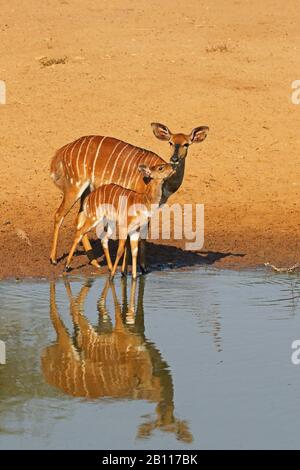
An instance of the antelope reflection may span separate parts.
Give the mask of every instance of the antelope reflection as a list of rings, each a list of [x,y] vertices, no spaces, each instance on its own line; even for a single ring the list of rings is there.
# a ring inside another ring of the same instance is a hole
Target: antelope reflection
[[[81,289],[77,297],[73,296],[70,284],[66,281],[65,286],[70,304],[70,311],[74,329],[73,336],[69,333],[60,316],[57,308],[55,284],[50,284],[50,317],[57,336],[55,344],[44,349],[41,359],[42,371],[47,382],[69,395],[76,397],[97,398],[106,397],[122,399],[145,400],[157,403],[155,420],[150,419],[139,426],[137,437],[143,438],[149,437],[153,430],[157,429],[175,434],[178,440],[192,442],[193,438],[185,421],[178,420],[174,415],[173,386],[172,379],[167,364],[163,359],[159,350],[145,337],[143,299],[145,280],[140,277],[136,307],[135,303],[137,281],[132,281],[128,303],[126,279],[122,279],[122,308],[118,300],[114,284],[108,280],[97,303],[99,316],[97,329],[93,327],[83,313],[85,300],[93,283],[89,280]],[[110,290],[112,294],[115,313],[115,321],[113,326],[106,304],[107,295]]]

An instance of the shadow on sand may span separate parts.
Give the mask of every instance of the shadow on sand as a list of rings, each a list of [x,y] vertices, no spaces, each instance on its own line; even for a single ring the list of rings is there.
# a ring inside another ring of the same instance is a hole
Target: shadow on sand
[[[187,251],[173,245],[169,245],[150,242],[147,242],[147,263],[150,271],[157,271],[165,269],[171,269],[186,268],[194,266],[200,266],[211,265],[220,260],[227,257],[245,257],[244,253],[221,252],[215,251],[203,251],[199,252],[195,251]],[[96,256],[101,266],[106,266],[106,261],[99,240],[91,240],[94,255]],[[75,252],[75,257],[82,256],[83,264],[77,268],[86,266],[89,262],[88,257],[83,249],[80,249]],[[110,249],[113,260],[115,258],[118,244],[116,240],[110,240]],[[64,261],[68,255],[66,253],[58,259],[58,263]]]

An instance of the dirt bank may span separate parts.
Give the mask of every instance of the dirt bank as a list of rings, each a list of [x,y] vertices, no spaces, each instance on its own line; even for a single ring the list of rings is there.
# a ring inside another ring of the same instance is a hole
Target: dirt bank
[[[13,0],[1,7],[0,43],[0,77],[7,85],[7,105],[0,105],[1,210],[0,215],[0,277],[53,276],[62,273],[63,263],[51,268],[49,260],[53,213],[61,197],[49,177],[49,164],[54,150],[84,134],[112,135],[155,151],[167,160],[169,147],[153,137],[149,122],[161,121],[175,131],[188,131],[199,125],[210,125],[210,133],[205,142],[190,149],[184,183],[170,202],[200,202],[205,204],[205,246],[202,255],[183,253],[180,248],[150,248],[150,262],[186,265],[206,263],[218,266],[250,267],[269,261],[278,265],[292,264],[300,260],[300,208],[299,204],[300,178],[299,143],[300,107],[291,103],[291,83],[299,77],[299,10],[297,0],[278,1],[206,1],[174,2],[122,0],[97,1],[29,0],[20,7],[20,2]],[[59,251],[61,255],[69,249],[74,211],[63,228]],[[84,265],[82,272],[91,272],[84,256],[77,256],[74,265]]]

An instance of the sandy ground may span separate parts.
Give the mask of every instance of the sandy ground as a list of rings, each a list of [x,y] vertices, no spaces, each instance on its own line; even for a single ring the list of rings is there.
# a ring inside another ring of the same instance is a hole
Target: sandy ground
[[[151,121],[163,122],[176,132],[187,132],[197,125],[210,125],[210,133],[205,142],[190,149],[183,186],[169,202],[205,203],[205,244],[202,254],[184,253],[181,243],[166,247],[150,245],[151,263],[170,263],[186,266],[205,263],[220,267],[253,267],[269,261],[278,265],[289,265],[300,261],[300,172],[299,143],[300,107],[291,103],[291,82],[300,78],[299,59],[300,46],[299,3],[295,0],[253,1],[213,0],[200,1],[92,0],[30,0],[22,3],[12,0],[1,5],[0,44],[0,78],[7,84],[7,105],[0,105],[1,210],[0,217],[1,252],[0,277],[53,276],[63,273],[63,261],[56,267],[50,267],[49,258],[54,210],[59,205],[60,194],[49,178],[50,160],[56,149],[82,135],[90,134],[111,135],[155,151],[165,159],[169,157],[168,145],[155,139],[149,125]],[[67,252],[71,242],[75,210],[62,228],[59,255]],[[92,272],[84,257],[79,255],[73,263],[84,273]],[[54,58],[60,64],[49,65]]]

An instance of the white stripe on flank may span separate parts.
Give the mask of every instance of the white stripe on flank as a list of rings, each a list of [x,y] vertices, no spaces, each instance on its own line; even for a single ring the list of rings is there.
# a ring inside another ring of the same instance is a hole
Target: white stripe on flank
[[[130,185],[135,166],[137,165],[137,162],[143,154],[144,153],[143,149],[142,152],[139,156],[139,151],[140,153],[141,149],[138,149],[137,155],[134,155],[134,156],[129,163],[125,177],[124,182],[124,186],[129,189],[134,189],[132,190],[136,189]],[[127,183],[127,178],[129,178],[128,181]]]
[[[108,186],[104,185],[102,191],[102,198],[100,202],[102,214],[103,214],[105,218],[108,214],[106,204],[106,195],[107,187]]]
[[[96,211],[95,215],[97,220],[99,221],[100,219],[100,192],[99,188],[95,191],[97,192],[96,195],[97,196],[96,201],[97,201],[96,204]]]
[[[117,204],[116,208],[117,216],[118,216],[120,209],[120,204],[121,196],[123,192],[123,188],[119,186],[118,185],[119,193],[117,200]]]
[[[77,155],[76,163],[77,173],[78,174],[77,178],[80,179],[78,164],[78,160],[80,156],[81,152],[81,150],[87,138],[85,137],[83,138],[78,150]]]
[[[131,177],[130,186],[134,191],[136,191],[136,187],[138,179],[139,179],[140,173],[139,168],[138,170],[139,165],[144,163],[148,154],[144,155],[145,151],[143,149],[143,153],[136,159],[135,166],[132,171],[131,173]]]
[[[69,167],[71,167],[72,163],[71,160],[71,156],[72,152],[78,141],[77,139],[76,141],[72,142],[68,147],[66,154],[66,162],[68,159],[69,163]]]
[[[139,153],[140,149],[138,147],[135,152],[128,164],[127,170],[124,178],[120,184],[122,184],[120,185],[127,188],[126,183],[128,172],[130,167],[130,163],[135,160],[136,155]]]
[[[119,229],[119,238],[123,238],[124,234],[124,230],[127,226],[128,220],[128,198],[127,193],[128,189],[122,188],[119,198],[118,211],[117,215],[118,219]],[[123,203],[126,198],[126,202],[121,206],[121,201],[122,199]],[[125,228],[122,224],[123,221],[125,224]]]
[[[73,152],[75,148],[77,143],[78,143],[78,140],[74,142],[74,144],[71,149],[70,154],[69,160],[70,174],[70,176],[72,172],[76,180],[75,170],[74,172],[74,166],[72,165],[73,161],[72,163]]]
[[[113,202],[115,195],[115,186],[111,186],[113,187],[110,187],[110,192],[109,190],[108,197],[106,203],[109,207],[108,208],[108,215],[110,220],[113,220],[113,216],[114,212],[113,207]]]
[[[102,214],[106,215],[103,205],[107,204],[106,203],[106,191],[107,187],[108,186],[104,185],[102,190],[103,192],[102,196],[102,200],[101,202],[99,198],[99,207],[100,205],[102,206],[101,210]]]
[[[97,149],[96,155],[94,160],[93,165],[92,171],[91,178],[92,183],[94,183],[94,175],[96,162],[99,154],[100,149],[102,145],[102,144],[106,138],[107,137],[103,137],[100,142]]]
[[[142,157],[141,161],[136,162],[136,168],[133,170],[137,172],[136,173],[132,182],[132,188],[133,186],[135,191],[136,189],[136,187],[140,177],[142,177],[142,176],[139,170],[138,171],[138,167],[141,163],[145,162],[149,167],[152,165],[146,163],[147,159],[147,154],[144,158],[143,154]],[[152,162],[152,157],[151,160]]]
[[[154,165],[158,164],[157,162],[156,164],[157,156],[154,154],[153,153],[148,164],[148,165],[151,169],[152,165]],[[166,162],[162,161],[161,164],[165,163]]]
[[[86,216],[86,217],[90,217],[90,196],[91,192],[85,199],[83,205],[83,211]]]
[[[99,188],[95,191],[97,191],[96,196],[97,196],[96,201],[97,201],[96,206],[96,211],[95,215],[97,220],[99,221],[100,219],[100,192]]]
[[[110,178],[112,182],[114,182],[113,179],[113,175],[119,158],[127,147],[128,147],[129,144],[126,144],[121,150],[116,158],[115,157],[115,162],[113,168],[111,172]]]
[[[118,214],[119,216],[120,199],[122,192],[123,192],[123,188],[119,186],[117,186],[118,190],[118,194],[116,202],[116,206],[115,208],[117,220],[119,219]]]
[[[156,155],[152,155],[151,159],[149,163],[150,168],[151,167],[153,163],[154,163],[156,159]],[[154,158],[154,162],[153,160]]]
[[[91,195],[92,197],[89,196],[89,216],[91,219],[94,215],[93,210],[93,201],[94,193],[91,193]]]
[[[71,145],[75,142],[70,142],[72,143],[66,144],[65,149],[63,153],[62,160],[64,161],[65,165],[67,165],[66,156],[67,150],[69,149],[70,145]]]
[[[115,146],[111,153],[107,159],[102,175],[101,182],[102,185],[103,183],[103,182],[105,179],[105,174],[109,163],[111,158],[118,146],[122,143],[123,143],[122,141],[118,141],[118,142]]]
[[[88,153],[89,147],[94,137],[95,136],[92,136],[89,141],[87,145],[84,158],[83,162],[84,176],[84,180],[86,180],[87,174],[87,167],[86,160]]]
[[[115,206],[115,199],[117,195],[119,187],[120,186],[113,186],[112,188],[113,198],[111,202],[112,209],[112,213],[111,217],[113,220],[113,218],[117,213],[117,208]]]
[[[97,195],[98,195],[96,191],[94,194],[94,207],[93,216],[96,216],[97,218]]]
[[[123,162],[120,172],[119,177],[117,183],[119,185],[123,186],[122,183],[122,177],[123,169],[124,169],[127,162],[130,157],[135,150],[135,152],[137,151],[136,147],[133,147],[131,151],[128,153]]]
[[[121,218],[121,220],[127,217],[127,213],[128,209],[127,204],[126,189],[122,188],[119,198],[118,216],[119,220],[121,216]],[[124,206],[124,201],[126,198],[126,203]],[[122,200],[122,204],[121,206],[121,202]],[[122,211],[122,215],[121,215],[121,211]]]

